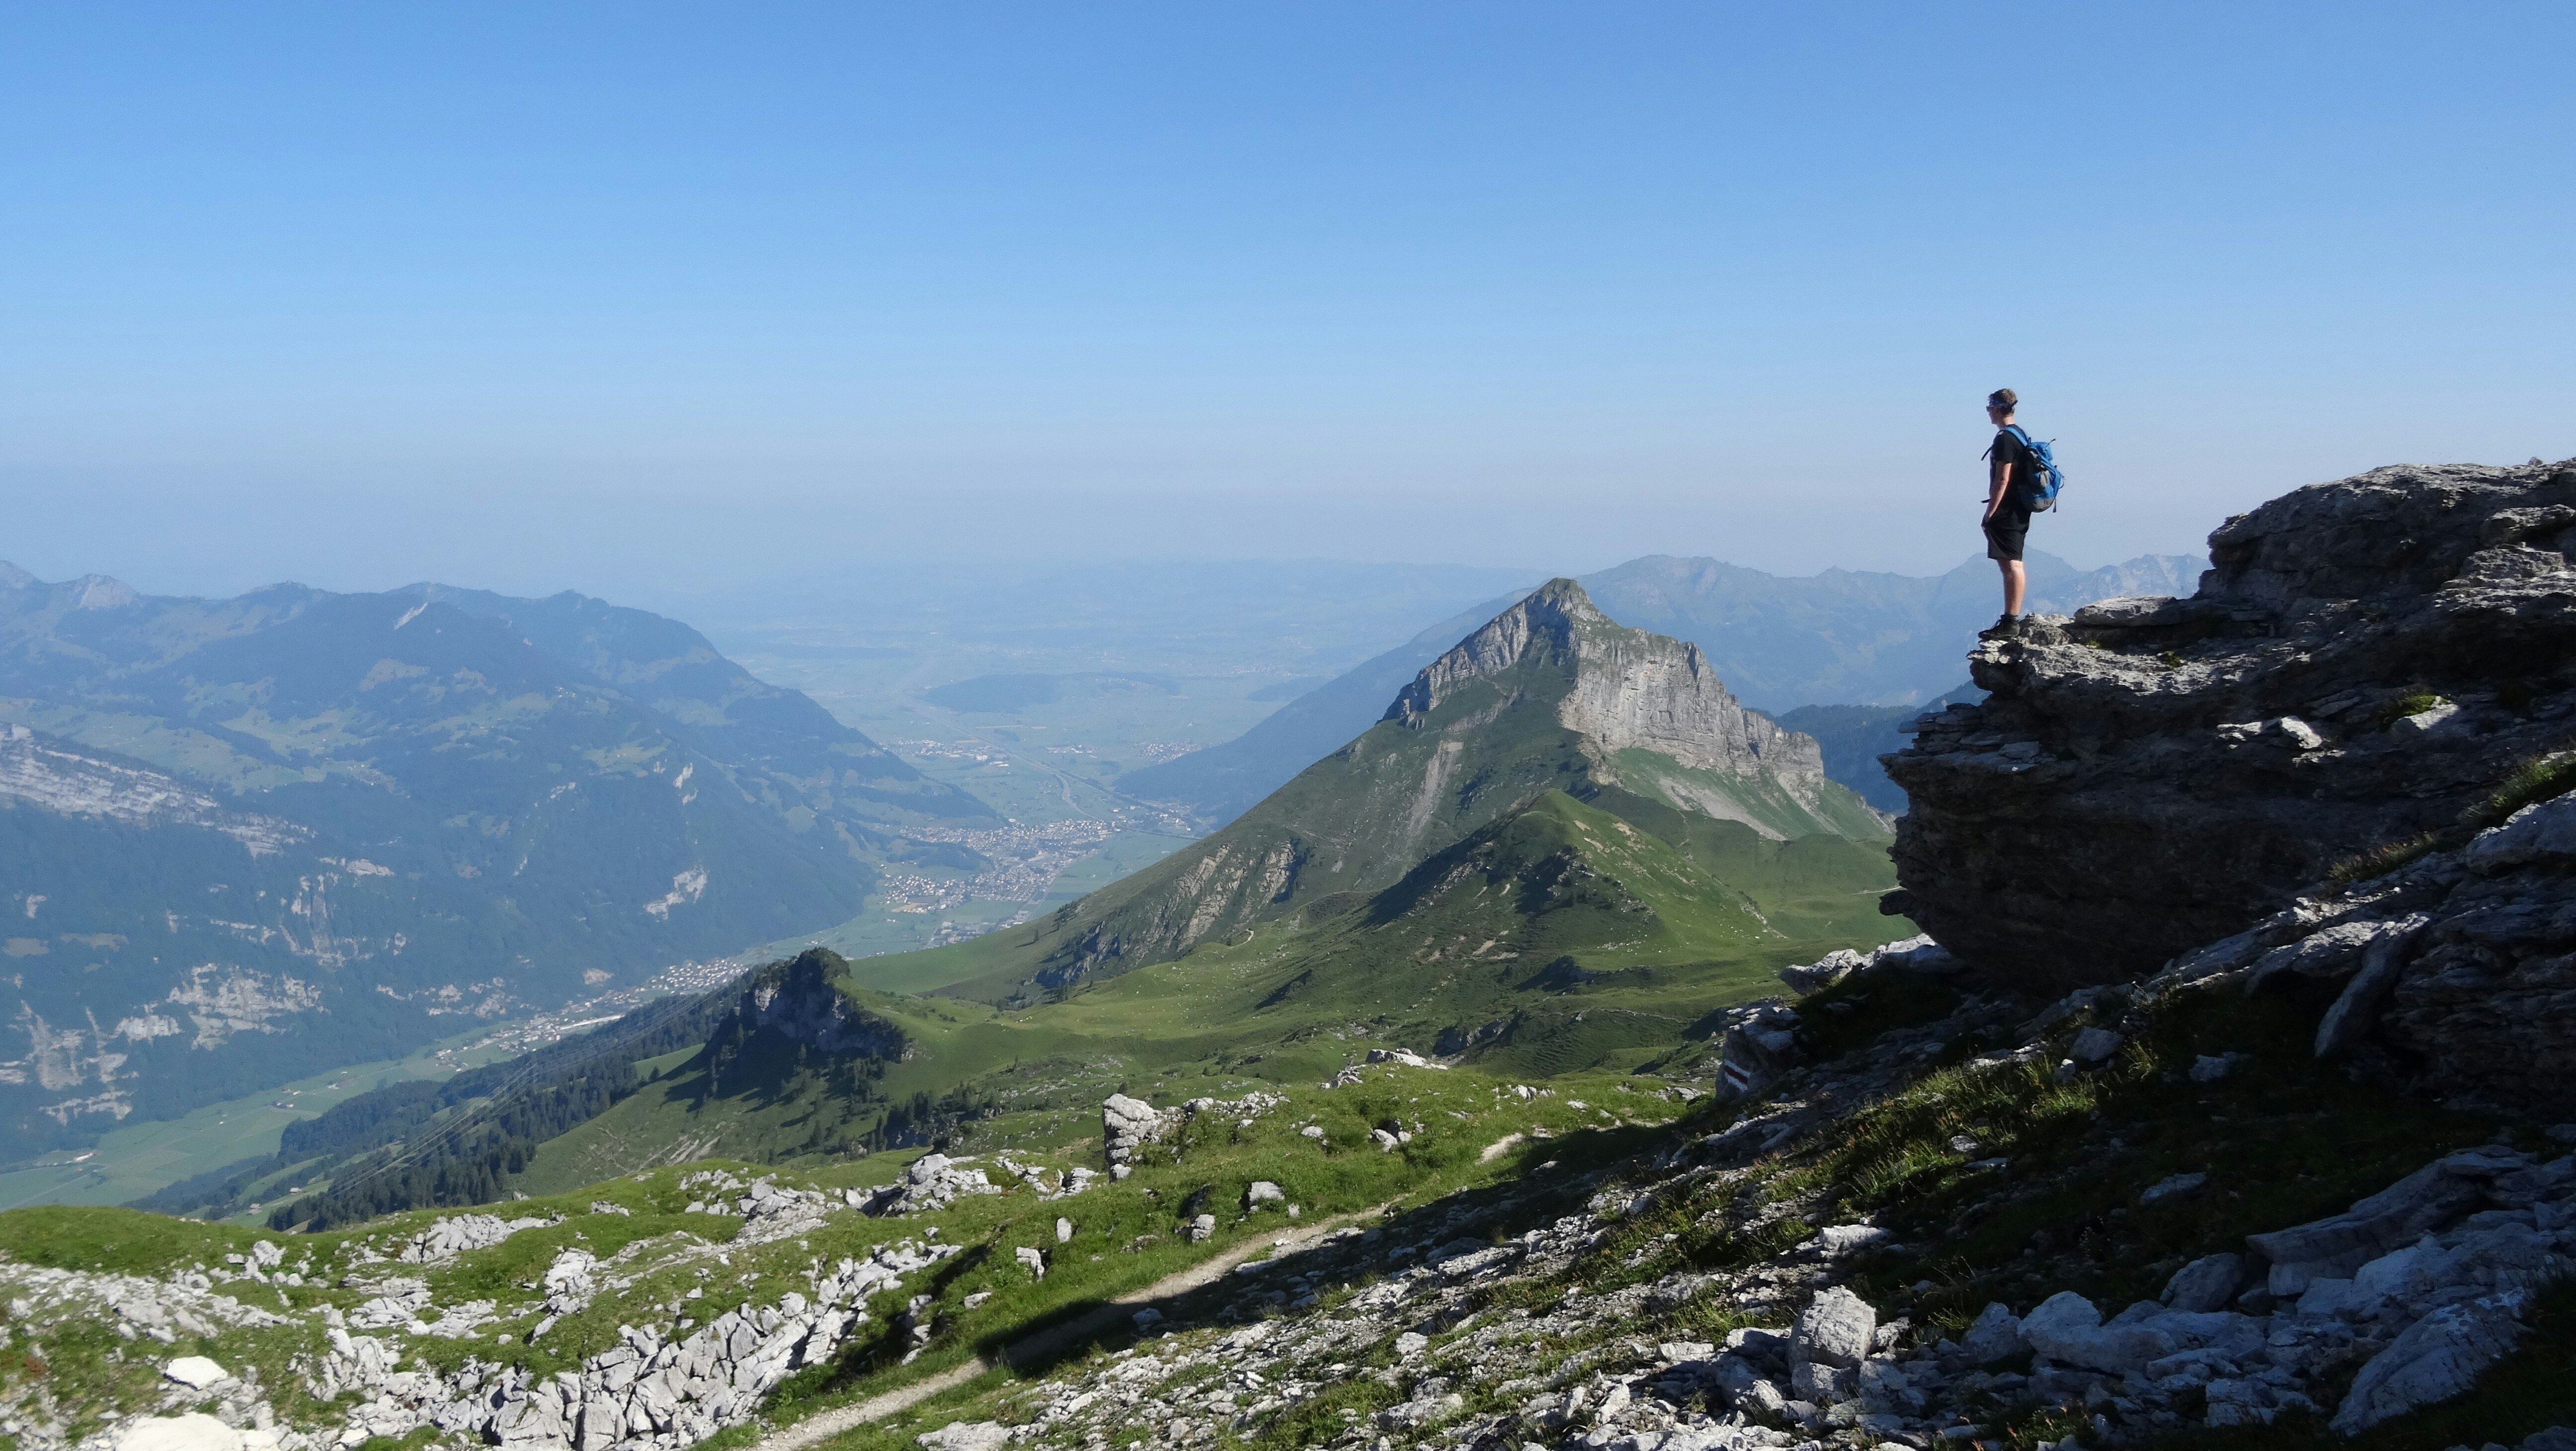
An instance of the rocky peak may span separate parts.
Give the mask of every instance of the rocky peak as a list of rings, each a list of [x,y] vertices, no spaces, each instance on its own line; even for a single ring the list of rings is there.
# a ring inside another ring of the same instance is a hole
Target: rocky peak
[[[741,1036],[764,1029],[828,1053],[885,1058],[902,1058],[908,1049],[905,1035],[892,1023],[859,1007],[837,989],[836,982],[849,976],[849,963],[825,949],[810,949],[789,962],[774,964],[753,975],[743,988],[735,1015]]]
[[[1747,709],[1726,689],[1697,645],[1618,624],[1602,613],[1573,579],[1557,578],[1489,622],[1421,672],[1396,698],[1382,719],[1418,729],[1465,683],[1527,669],[1560,674],[1568,687],[1556,713],[1563,727],[1586,737],[1597,763],[1630,748],[1651,751],[1689,767],[1738,775],[1758,770],[1776,777],[1794,795],[1811,798],[1825,779],[1820,747],[1811,737],[1783,729],[1762,714]]]
[[[73,592],[72,608],[80,610],[93,610],[121,608],[139,603],[144,597],[128,584],[108,576],[93,574],[84,576],[65,587]]]
[[[1547,664],[1570,670],[1580,661],[1580,637],[1589,630],[1618,629],[1596,608],[1577,581],[1561,577],[1552,580],[1513,607],[1502,612],[1427,667],[1399,693],[1382,718],[1417,726],[1466,681],[1495,677],[1522,664]]]
[[[2128,979],[2276,912],[2358,852],[2451,830],[2519,766],[2567,744],[2576,703],[2576,462],[2523,467],[2398,466],[2297,490],[2227,522],[2211,535],[2213,565],[2192,597],[2105,600],[1973,652],[1972,675],[1992,697],[1916,721],[1914,746],[1883,759],[1911,801],[1893,849],[1904,890],[1889,903],[1973,963],[2059,984]]]

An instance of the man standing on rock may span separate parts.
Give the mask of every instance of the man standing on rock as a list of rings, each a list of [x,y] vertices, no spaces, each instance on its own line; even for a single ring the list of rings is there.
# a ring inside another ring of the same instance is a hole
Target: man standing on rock
[[[2026,581],[2023,559],[2024,545],[2031,518],[2029,489],[2033,464],[2031,453],[2014,426],[2018,394],[2006,387],[1990,394],[1985,410],[1998,431],[1986,457],[1990,463],[1990,480],[1983,521],[1988,557],[1998,562],[2003,578],[2004,611],[1995,625],[1980,633],[1980,640],[2012,639],[2020,633]]]

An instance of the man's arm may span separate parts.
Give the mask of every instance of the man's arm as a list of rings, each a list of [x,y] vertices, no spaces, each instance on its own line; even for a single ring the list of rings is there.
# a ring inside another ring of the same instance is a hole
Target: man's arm
[[[1990,470],[1990,492],[1986,504],[1982,522],[1991,520],[2005,496],[2011,475],[2011,464],[2007,451],[1999,441],[1993,452]]]

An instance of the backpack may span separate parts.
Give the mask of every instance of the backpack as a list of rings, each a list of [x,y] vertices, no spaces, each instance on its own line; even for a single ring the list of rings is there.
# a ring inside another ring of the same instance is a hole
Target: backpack
[[[2010,434],[2024,447],[2031,464],[2019,489],[2025,503],[2032,512],[2044,512],[2053,509],[2065,480],[2053,457],[2053,441],[2034,441],[2018,424],[2004,425],[2003,431]]]

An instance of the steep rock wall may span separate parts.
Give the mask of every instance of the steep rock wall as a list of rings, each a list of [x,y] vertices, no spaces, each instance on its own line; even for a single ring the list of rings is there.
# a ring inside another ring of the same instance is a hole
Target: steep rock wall
[[[1893,850],[1903,888],[1888,903],[1974,963],[2057,985],[2130,979],[2281,909],[2343,857],[2452,825],[2520,762],[2565,744],[2576,723],[2576,462],[2514,468],[2398,466],[2298,490],[2230,520],[2211,536],[2213,566],[2192,598],[2107,600],[1972,653],[1972,675],[1991,698],[1919,720],[1913,747],[1883,759],[1912,802]]]
[[[1736,774],[1766,773],[1798,798],[1820,804],[1825,774],[1817,742],[1742,706],[1720,681],[1697,645],[1618,625],[1598,610],[1577,583],[1559,578],[1497,617],[1425,669],[1391,704],[1383,719],[1416,725],[1465,684],[1539,661],[1565,671],[1570,685],[1557,713],[1565,728],[1584,734],[1604,753],[1639,748],[1668,756],[1687,766]]]

